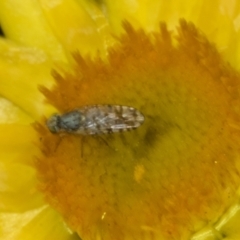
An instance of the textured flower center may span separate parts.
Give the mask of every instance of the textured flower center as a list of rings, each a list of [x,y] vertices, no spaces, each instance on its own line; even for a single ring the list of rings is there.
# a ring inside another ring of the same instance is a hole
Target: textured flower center
[[[42,89],[50,104],[54,105],[62,113],[82,106],[96,104],[117,104],[135,107],[145,115],[145,123],[134,131],[109,135],[85,136],[70,134],[51,134],[44,125],[38,125],[37,129],[42,138],[41,147],[43,156],[37,163],[41,188],[50,204],[62,214],[71,228],[79,233],[83,239],[153,239],[187,239],[191,233],[198,230],[208,222],[216,220],[233,199],[239,182],[239,168],[237,164],[239,151],[238,113],[234,106],[239,103],[238,93],[234,90],[240,76],[225,63],[212,45],[191,24],[181,21],[176,44],[172,44],[172,37],[166,29],[165,25],[161,25],[161,32],[148,37],[143,31],[134,31],[129,24],[125,24],[126,33],[119,40],[119,45],[109,51],[109,58],[107,62],[100,59],[83,59],[79,54],[75,55],[76,64],[70,73],[55,74],[57,84],[52,90]]]

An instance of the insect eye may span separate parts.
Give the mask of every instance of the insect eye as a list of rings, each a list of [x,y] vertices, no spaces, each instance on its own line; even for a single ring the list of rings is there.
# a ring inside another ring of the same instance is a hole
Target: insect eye
[[[52,133],[56,133],[59,132],[59,124],[60,116],[56,114],[52,116],[48,119],[46,125],[47,123],[47,126]]]

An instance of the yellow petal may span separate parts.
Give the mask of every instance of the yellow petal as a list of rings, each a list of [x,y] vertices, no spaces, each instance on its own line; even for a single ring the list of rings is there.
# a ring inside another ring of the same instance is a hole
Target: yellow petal
[[[92,16],[79,4],[73,0],[52,1],[46,0],[40,0],[41,5],[43,10],[46,17],[57,37],[64,47],[67,55],[71,57],[70,53],[74,51],[79,50],[83,55],[90,54],[96,54],[97,49],[98,50],[105,53],[105,39],[103,39],[99,33],[98,29],[98,25],[93,18],[96,16]],[[104,26],[105,23],[101,24]],[[97,12],[100,14],[100,11]]]
[[[155,0],[151,1],[143,0],[139,1],[135,0],[131,1],[125,0],[116,1],[106,0],[105,2],[109,21],[114,32],[117,33],[122,32],[122,20],[126,20],[131,23],[135,27],[139,27],[143,28],[148,31],[157,29],[159,23],[159,19],[161,9],[165,9],[167,13],[171,13],[163,7],[165,1],[161,1]],[[170,4],[172,3],[167,3]]]
[[[231,206],[220,218],[216,223],[208,225],[206,227],[202,229],[192,236],[191,240],[214,240],[218,239],[235,240],[239,240],[240,238],[239,222],[240,218],[240,205],[238,200],[231,205]],[[238,194],[238,198],[239,200],[239,196]]]
[[[32,165],[33,161],[33,156],[37,156],[39,150],[34,145],[34,141],[36,141],[36,136],[30,126],[25,126],[10,124],[5,125],[0,125],[1,136],[0,141],[0,160],[1,158],[0,167],[0,209],[1,215],[3,212],[14,213],[22,213],[40,207],[44,204],[43,198],[37,189],[37,182],[35,170]]]
[[[39,118],[44,112],[48,112],[49,107],[51,110],[51,107],[44,104],[44,98],[38,89],[38,84],[45,84],[45,86],[51,86],[52,81],[51,72],[52,61],[48,58],[44,52],[34,48],[19,46],[8,41],[0,39],[0,79],[1,77],[0,86],[0,94],[9,100],[13,103],[20,108],[30,116],[35,119]]]
[[[40,49],[47,55],[51,58],[57,61],[61,60],[65,60],[64,50],[58,40],[55,36],[46,19],[44,14],[38,1],[26,0],[27,1],[9,0],[0,0],[0,13],[1,25],[7,38],[12,40],[23,45]]]
[[[240,24],[240,5],[238,0],[221,0],[223,1],[215,0],[210,2],[206,0],[194,0],[190,1],[182,0],[178,0],[170,2],[168,1],[160,1],[156,0],[150,1],[143,0],[139,1],[136,0],[132,1],[124,0],[116,1],[106,0],[106,9],[110,24],[114,32],[118,33],[122,31],[122,20],[128,20],[134,27],[143,27],[146,31],[157,30],[160,21],[166,21],[170,29],[174,30],[180,18],[183,18],[194,23],[201,30],[205,33],[209,40],[213,41],[228,60],[240,70],[240,30],[239,32]]]
[[[31,123],[33,119],[23,111],[11,102],[8,100],[4,98],[0,98],[0,124],[7,123],[17,123],[15,122],[22,124],[29,124]]]
[[[33,239],[40,240],[44,239],[69,240],[79,240],[78,236],[70,231],[66,226],[59,215],[53,210],[46,206],[42,206],[44,207],[39,208],[19,214],[13,213],[0,213],[0,238],[6,240],[20,240]]]

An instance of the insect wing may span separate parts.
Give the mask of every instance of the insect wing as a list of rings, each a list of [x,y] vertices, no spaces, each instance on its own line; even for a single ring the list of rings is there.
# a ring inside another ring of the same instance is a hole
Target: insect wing
[[[140,112],[134,108],[126,106],[116,105],[97,105],[95,106],[87,106],[84,110],[80,110],[85,117],[85,121],[81,129],[86,134],[95,134],[108,133],[125,131],[137,128],[142,124],[144,120],[144,116]]]

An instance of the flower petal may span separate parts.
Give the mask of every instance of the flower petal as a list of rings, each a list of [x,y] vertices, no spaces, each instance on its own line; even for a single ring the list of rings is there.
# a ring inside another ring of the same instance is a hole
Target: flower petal
[[[42,195],[37,191],[36,184],[36,175],[35,170],[32,166],[33,162],[33,156],[38,156],[38,151],[33,142],[36,141],[36,135],[30,126],[24,126],[12,124],[2,124],[0,127],[1,136],[0,141],[0,160],[1,158],[0,167],[0,210],[6,212],[19,212],[24,211],[38,207],[43,204]]]
[[[105,39],[100,36],[95,18],[99,15],[101,19],[103,19],[103,15],[95,6],[94,10],[98,12],[91,16],[86,9],[85,9],[79,4],[73,0],[53,1],[45,0],[41,0],[40,2],[43,10],[53,30],[61,43],[64,47],[67,53],[71,57],[70,53],[78,49],[83,55],[90,54],[95,54],[97,50],[105,52]],[[103,22],[102,25],[104,28],[107,22]]]
[[[79,240],[78,236],[70,231],[66,226],[59,215],[52,208],[45,206],[40,208],[25,212],[21,214],[9,213],[4,213],[0,214],[0,235],[1,239],[10,240],[14,239],[15,240],[32,239],[41,240],[46,239],[69,240]]]
[[[236,0],[214,0],[210,2],[205,0],[192,0],[194,1],[178,0],[169,2],[155,0],[151,1],[133,1],[123,0],[117,1],[105,0],[109,21],[115,33],[123,32],[122,25],[122,21],[125,20],[129,21],[134,27],[141,27],[148,31],[157,30],[160,21],[165,21],[168,23],[169,29],[174,30],[180,18],[183,18],[194,23],[200,29],[205,33],[209,40],[210,40],[216,43],[226,58],[235,66],[239,69],[240,67],[240,40],[240,31],[239,33],[240,25],[240,3]]]
[[[135,27],[141,27],[148,31],[155,30],[159,23],[159,14],[162,8],[163,9],[165,8],[161,5],[164,5],[164,1],[152,0],[154,1],[140,1],[134,0],[132,1],[124,0],[117,1],[105,0],[109,20],[114,32],[118,33],[122,31],[122,20],[126,20],[131,23]],[[167,13],[171,12],[166,11]]]
[[[24,1],[12,0],[0,0],[0,13],[1,25],[7,38],[11,39],[17,42],[30,47],[35,47],[41,49],[53,59],[58,60],[65,60],[64,52],[61,45],[56,38],[53,33],[42,11],[41,7],[37,1],[28,0]]]
[[[7,123],[15,123],[17,122],[21,124],[29,124],[32,122],[32,118],[24,112],[19,108],[5,98],[0,98],[0,124]]]
[[[240,236],[239,224],[240,218],[240,206],[239,201],[236,201],[236,203],[232,204],[230,208],[225,212],[217,222],[217,223],[208,225],[204,228],[196,233],[192,236],[191,240],[207,240],[224,239],[239,240]],[[239,196],[238,194],[238,198],[239,200]]]
[[[38,89],[38,84],[43,84],[46,86],[50,86],[52,82],[52,78],[50,74],[50,70],[52,66],[52,62],[47,57],[44,52],[37,49],[25,47],[20,47],[14,44],[4,40],[0,38],[0,79],[1,77],[0,86],[0,94],[22,109],[26,113],[33,118],[38,118],[50,108],[52,112],[52,107],[44,105],[44,98]]]

